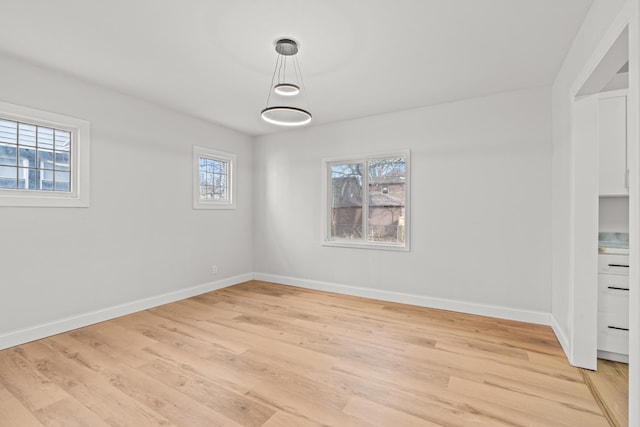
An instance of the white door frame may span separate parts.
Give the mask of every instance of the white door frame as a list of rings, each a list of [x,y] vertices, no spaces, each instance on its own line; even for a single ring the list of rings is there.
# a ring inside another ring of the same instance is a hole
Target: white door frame
[[[593,336],[596,330],[590,330],[593,322],[584,322],[585,313],[597,319],[597,305],[594,313],[594,302],[597,303],[597,291],[588,291],[586,295],[582,293],[584,284],[580,282],[584,277],[584,273],[595,266],[583,264],[592,260],[579,245],[583,244],[581,233],[593,233],[593,223],[597,224],[597,210],[594,217],[591,205],[593,201],[586,199],[585,195],[597,193],[597,188],[585,188],[584,185],[593,186],[593,180],[582,181],[586,169],[585,158],[589,161],[590,157],[581,151],[575,130],[576,121],[574,103],[578,93],[620,34],[628,27],[629,35],[629,86],[627,102],[628,126],[628,148],[630,223],[630,339],[629,362],[629,425],[640,425],[640,313],[640,170],[639,124],[640,120],[639,90],[640,76],[639,63],[640,45],[639,40],[640,8],[637,0],[628,0],[603,37],[592,55],[571,87],[570,96],[572,131],[570,159],[571,176],[570,189],[570,300],[569,308],[570,346],[569,360],[575,366],[590,368],[596,363],[597,338]],[[595,242],[597,238],[597,231],[591,235]]]

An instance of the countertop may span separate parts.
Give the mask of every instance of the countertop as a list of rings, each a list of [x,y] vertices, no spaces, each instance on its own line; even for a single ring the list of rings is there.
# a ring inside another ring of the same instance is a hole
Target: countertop
[[[598,235],[598,252],[604,254],[608,254],[629,255],[629,240],[628,233],[606,232],[600,232]]]

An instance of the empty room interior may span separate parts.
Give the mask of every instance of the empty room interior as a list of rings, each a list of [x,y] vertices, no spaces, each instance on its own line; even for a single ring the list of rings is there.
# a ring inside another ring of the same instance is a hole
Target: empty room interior
[[[640,426],[640,293],[639,0],[166,0],[2,0],[0,10],[0,426],[267,426]]]

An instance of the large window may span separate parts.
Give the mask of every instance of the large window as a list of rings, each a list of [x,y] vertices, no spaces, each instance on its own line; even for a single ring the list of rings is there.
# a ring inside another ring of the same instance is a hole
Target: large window
[[[205,147],[193,146],[193,168],[194,172],[193,187],[194,209],[235,209],[235,204],[234,186],[235,182],[235,162],[236,156],[233,154],[210,149]]]
[[[337,160],[325,160],[323,165],[324,173],[323,241],[324,245],[408,250],[409,246],[409,151],[399,153]]]
[[[0,206],[59,206],[84,207],[88,206],[89,166],[89,122],[69,117],[6,103],[0,103]]]

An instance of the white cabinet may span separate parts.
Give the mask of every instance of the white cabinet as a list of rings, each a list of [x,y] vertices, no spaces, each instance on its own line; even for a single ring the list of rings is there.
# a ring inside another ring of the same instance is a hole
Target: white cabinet
[[[600,94],[598,113],[599,172],[599,194],[606,196],[628,196],[627,161],[627,103],[626,90]]]
[[[627,361],[629,349],[629,278],[628,274],[629,266],[629,255],[598,254],[598,261],[598,353],[599,357],[622,361]]]

